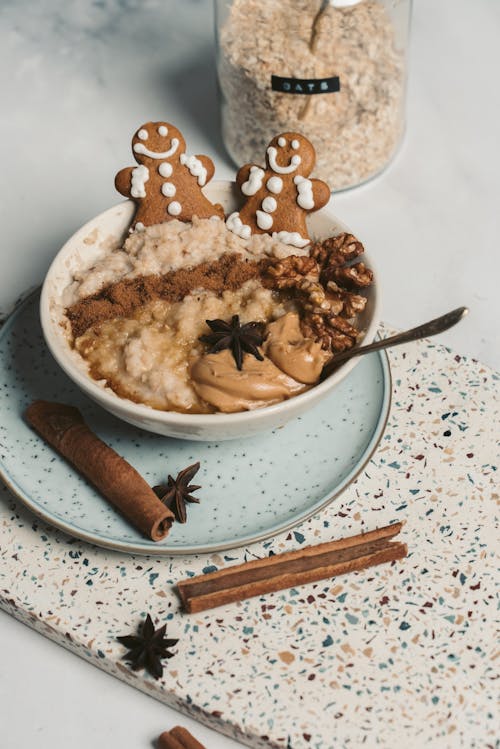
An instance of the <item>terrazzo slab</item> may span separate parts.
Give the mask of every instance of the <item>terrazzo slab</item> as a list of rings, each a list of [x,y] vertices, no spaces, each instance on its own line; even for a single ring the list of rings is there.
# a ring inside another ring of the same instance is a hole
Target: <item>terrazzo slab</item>
[[[216,554],[168,558],[136,557],[92,547],[43,524],[4,493],[0,500],[0,605],[15,617],[113,675],[252,747],[275,747],[281,749],[335,749],[357,747],[412,748],[498,747],[494,653],[494,636],[499,444],[499,376],[484,366],[428,341],[392,351],[393,401],[387,428],[377,452],[358,478],[337,501],[292,531],[241,549]],[[356,533],[402,519],[407,520],[401,538],[410,547],[407,560],[231,605],[196,615],[182,615],[173,586],[177,580],[208,570]],[[180,640],[160,682],[130,670],[120,658],[124,651],[114,637],[131,632],[148,612],[156,622],[167,622],[167,635]]]

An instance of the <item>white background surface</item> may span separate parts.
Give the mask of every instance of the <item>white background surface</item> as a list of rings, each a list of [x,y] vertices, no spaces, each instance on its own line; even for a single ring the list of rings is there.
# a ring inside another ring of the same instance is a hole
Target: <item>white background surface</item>
[[[3,0],[0,5],[0,139],[2,155],[0,311],[5,312],[26,288],[38,284],[59,247],[80,224],[119,200],[112,185],[115,172],[130,163],[130,135],[142,121],[161,119],[174,121],[186,135],[189,152],[212,155],[220,178],[232,177],[234,169],[224,152],[219,133],[213,53],[211,2],[207,0],[66,0]],[[398,328],[410,327],[464,303],[472,312],[459,327],[442,336],[441,341],[500,370],[498,283],[500,279],[499,241],[500,187],[498,72],[500,68],[500,4],[494,0],[417,0],[414,9],[406,139],[395,161],[381,177],[361,188],[333,197],[335,211],[367,245],[381,272],[383,291],[382,318]],[[0,742],[2,749],[51,749],[70,746],[74,749],[148,748],[159,733],[181,722],[211,749],[228,749],[239,746],[106,675],[0,612]]]

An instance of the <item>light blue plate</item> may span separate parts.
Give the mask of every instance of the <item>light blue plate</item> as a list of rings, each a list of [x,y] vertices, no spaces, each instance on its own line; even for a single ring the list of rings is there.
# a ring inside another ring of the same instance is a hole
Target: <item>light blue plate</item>
[[[322,509],[350,484],[369,460],[383,434],[390,406],[390,373],[386,355],[365,355],[350,375],[320,405],[280,429],[242,440],[217,443],[187,442],[144,432],[116,419],[83,395],[55,364],[43,340],[38,317],[39,296],[37,292],[24,301],[10,317],[0,332],[0,475],[14,494],[36,514],[71,535],[104,547],[138,554],[169,555],[215,551],[245,545],[289,529]],[[199,460],[202,466],[194,482],[203,486],[198,495],[202,504],[188,506],[188,522],[184,525],[176,523],[165,541],[156,543],[142,537],[102,497],[24,423],[22,415],[29,403],[36,399],[54,400],[77,406],[96,433],[122,455],[153,485],[164,482],[166,477]]]

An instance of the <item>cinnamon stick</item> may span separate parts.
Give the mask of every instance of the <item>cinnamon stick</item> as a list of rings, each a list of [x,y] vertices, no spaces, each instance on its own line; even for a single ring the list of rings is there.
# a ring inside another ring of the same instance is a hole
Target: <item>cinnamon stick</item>
[[[193,737],[191,733],[181,726],[176,726],[169,731],[163,732],[159,737],[157,745],[158,749],[206,749],[203,745]]]
[[[177,587],[184,609],[189,613],[194,613],[225,604],[327,578],[402,558],[407,555],[407,547],[405,543],[389,541],[401,531],[403,523],[399,522],[370,532],[252,561],[181,581]]]
[[[80,412],[77,408],[63,404],[38,400],[31,404],[25,412],[25,418],[32,428],[87,479],[140,531],[154,541],[159,541],[167,535],[174,520],[174,515],[158,498],[148,484],[134,468],[94,434],[84,421]]]

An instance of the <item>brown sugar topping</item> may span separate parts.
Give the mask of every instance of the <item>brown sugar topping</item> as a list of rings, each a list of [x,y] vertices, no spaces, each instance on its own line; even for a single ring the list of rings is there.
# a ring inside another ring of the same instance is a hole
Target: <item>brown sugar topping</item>
[[[83,299],[68,308],[66,314],[71,324],[72,333],[74,338],[81,336],[89,327],[108,319],[130,316],[134,310],[152,301],[161,300],[169,302],[178,302],[194,290],[203,289],[219,294],[226,290],[235,290],[260,274],[259,262],[244,261],[238,253],[224,255],[214,262],[204,262],[194,267],[174,270],[162,275],[140,276],[119,281],[106,287],[99,292]]]

